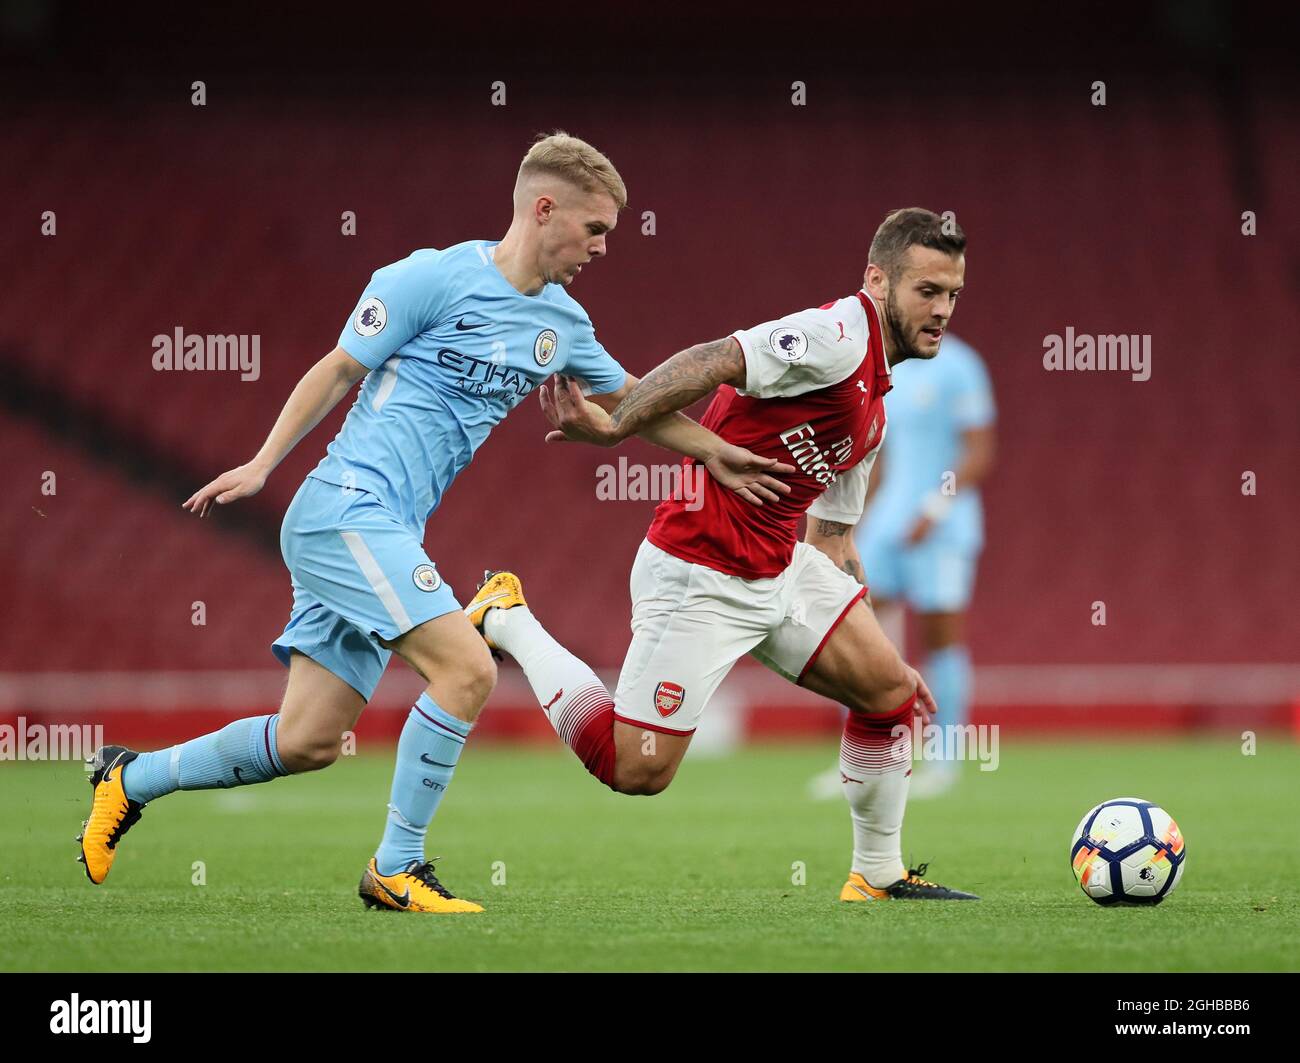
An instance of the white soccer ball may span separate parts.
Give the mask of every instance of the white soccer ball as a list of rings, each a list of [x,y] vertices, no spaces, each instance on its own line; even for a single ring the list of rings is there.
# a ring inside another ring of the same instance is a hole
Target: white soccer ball
[[[1101,803],[1085,814],[1075,831],[1070,850],[1071,864],[1077,881],[1085,894],[1100,905],[1148,905],[1160,903],[1176,888],[1182,876],[1186,857],[1184,839],[1176,823],[1169,814],[1157,805],[1139,798],[1118,798]]]

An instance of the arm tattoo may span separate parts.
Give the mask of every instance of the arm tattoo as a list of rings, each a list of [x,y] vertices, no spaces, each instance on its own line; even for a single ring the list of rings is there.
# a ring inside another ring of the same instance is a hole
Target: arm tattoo
[[[816,527],[817,534],[827,537],[841,537],[846,535],[850,530],[852,526],[848,524],[827,520],[818,519]]]
[[[743,379],[745,370],[743,351],[733,336],[716,341],[697,345],[675,355],[651,371],[630,390],[610,416],[620,438],[635,434],[648,424],[666,415],[686,408],[724,382]]]
[[[866,585],[865,575],[861,561],[854,559],[847,559],[843,562],[842,569],[860,584],[864,586]]]

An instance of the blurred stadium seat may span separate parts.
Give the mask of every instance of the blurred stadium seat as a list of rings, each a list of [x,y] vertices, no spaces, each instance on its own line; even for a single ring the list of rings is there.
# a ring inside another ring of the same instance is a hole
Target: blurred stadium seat
[[[975,102],[954,97],[941,142],[948,166],[900,166],[917,134],[902,111],[873,116],[869,137],[850,103],[829,103],[812,117],[766,114],[760,144],[745,102],[666,101],[622,128],[596,100],[566,123],[607,150],[627,177],[633,198],[603,262],[575,286],[604,343],[637,374],[684,346],[854,289],[873,229],[886,209],[916,203],[956,212],[970,237],[968,288],[954,329],[985,354],[1000,405],[1000,462],[985,492],[989,539],[972,616],[975,660],[991,666],[1296,662],[1298,569],[1291,531],[1300,521],[1293,463],[1300,449],[1291,340],[1300,330],[1295,236],[1261,206],[1260,236],[1241,236],[1242,181],[1276,212],[1295,183],[1295,105],[1259,92],[1259,151],[1241,176],[1223,119],[1203,92],[1173,80],[1157,100],[1103,112],[1048,93],[1032,97],[993,86]],[[394,110],[227,108],[198,122],[161,107],[123,114],[61,104],[25,114],[0,130],[0,195],[20,218],[56,211],[58,238],[41,237],[34,223],[11,235],[0,285],[0,368],[23,373],[132,438],[133,460],[160,454],[192,475],[192,488],[252,455],[299,375],[330,348],[371,271],[415,249],[501,233],[516,159],[539,123],[535,115],[502,116],[488,138],[466,119],[438,119],[439,138],[409,136],[420,115]],[[7,408],[0,422],[15,497],[0,523],[9,636],[0,647],[2,673],[264,669],[291,601],[286,570],[264,543],[344,414],[338,410],[279,469],[260,498],[241,504],[268,529],[262,540],[228,533],[221,512],[200,524],[154,486],[123,474],[118,453],[84,453],[33,410]],[[627,573],[653,504],[595,500],[596,468],[616,453],[542,445],[542,416],[528,403],[496,432],[429,526],[426,547],[464,599],[483,567],[516,566],[555,634],[599,667],[618,668],[627,639]],[[1043,338],[1070,326],[1083,333],[1150,333],[1152,378],[1043,371]],[[180,327],[189,332],[260,335],[261,376],[153,371],[151,337]],[[473,168],[439,150],[448,136],[467,145]],[[618,453],[653,462],[671,457],[637,442]],[[357,211],[357,236],[340,235],[342,211]],[[57,495],[39,494],[43,471],[57,473]],[[207,626],[190,624],[192,602],[206,603]],[[1094,601],[1107,604],[1106,627],[1089,622]],[[1244,472],[1257,474],[1258,494],[1242,495]],[[655,236],[643,235],[643,211],[655,212]],[[47,179],[35,186],[23,176],[37,165]]]

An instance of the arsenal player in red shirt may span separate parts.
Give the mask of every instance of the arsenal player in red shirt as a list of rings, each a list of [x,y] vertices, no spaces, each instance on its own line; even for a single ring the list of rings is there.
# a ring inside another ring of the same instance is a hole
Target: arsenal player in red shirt
[[[561,378],[553,393],[541,388],[542,406],[555,429],[547,438],[613,446],[649,423],[718,390],[701,423],[724,441],[795,468],[782,494],[759,484],[738,494],[702,477],[704,500],[675,497],[661,503],[631,571],[633,636],[613,699],[590,669],[550,637],[525,604],[517,575],[491,572],[465,611],[491,645],[516,658],[553,726],[593,775],[620,793],[657,794],[670,784],[708,700],[739,657],[747,652],[780,675],[849,708],[841,746],[840,776],[853,820],[855,847],[841,901],[977,898],[924,879],[925,865],[907,870],[901,858],[901,829],[911,768],[911,725],[914,714],[927,723],[935,705],[923,681],[885,637],[872,612],[848,531],[862,514],[870,468],[887,430],[883,398],[890,388],[890,366],[907,358],[934,358],[964,282],[965,234],[930,211],[912,208],[888,214],[872,241],[862,290],[813,309],[799,311],[676,354],[641,379],[610,414],[585,399],[574,380]],[[798,523],[809,514],[810,542],[798,542]]]

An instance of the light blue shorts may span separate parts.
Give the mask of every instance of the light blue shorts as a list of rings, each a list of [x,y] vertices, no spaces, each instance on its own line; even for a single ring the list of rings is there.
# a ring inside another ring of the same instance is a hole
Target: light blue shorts
[[[454,594],[423,550],[420,533],[399,518],[373,494],[307,477],[286,512],[281,531],[281,550],[292,577],[293,601],[291,616],[282,635],[272,644],[272,652],[287,667],[291,650],[300,651],[337,675],[369,700],[392,654],[377,639],[393,640],[423,623],[461,608]]]
[[[928,537],[915,546],[884,541],[871,536],[864,536],[858,545],[866,579],[873,599],[903,600],[914,610],[920,612],[962,612],[968,607],[973,591],[979,551],[957,547]]]

